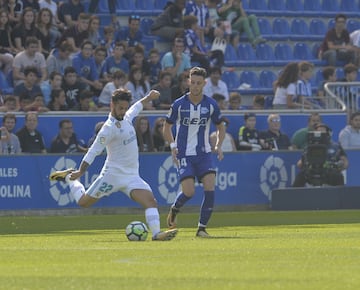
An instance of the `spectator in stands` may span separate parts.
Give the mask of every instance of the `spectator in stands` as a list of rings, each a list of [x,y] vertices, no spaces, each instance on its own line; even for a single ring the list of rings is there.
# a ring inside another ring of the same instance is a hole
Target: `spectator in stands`
[[[44,57],[42,53],[38,52],[39,46],[39,42],[37,38],[33,37],[27,37],[25,44],[26,49],[16,54],[13,63],[13,73],[14,85],[18,85],[20,83],[24,81],[25,77],[24,72],[24,68],[28,66],[35,66],[37,70],[38,82],[46,81],[48,77],[47,72],[46,62]]]
[[[217,66],[222,67],[224,63],[224,53],[220,50],[209,50],[201,44],[201,41],[196,32],[197,31],[198,23],[197,17],[193,15],[184,16],[185,42],[185,53],[189,54],[191,62],[198,62],[200,66],[208,71],[210,66]]]
[[[360,29],[358,29],[350,33],[350,42],[352,46],[353,44],[355,51],[355,64],[358,66],[360,66]]]
[[[72,60],[70,56],[72,49],[71,45],[66,41],[63,41],[58,48],[53,49],[50,54],[46,59],[47,69],[49,76],[53,71],[57,72],[61,74],[63,74],[66,67],[71,66],[72,66]]]
[[[104,87],[98,99],[98,105],[101,110],[106,110],[107,112],[110,107],[111,100],[112,94],[115,90],[121,88],[125,88],[127,81],[127,76],[122,70],[118,70],[113,73],[113,76],[112,81],[108,82]]]
[[[38,43],[38,47],[41,48],[40,33],[38,29],[36,28],[35,23],[35,13],[32,8],[28,7],[23,10],[21,18],[19,24],[16,25],[12,31],[12,40],[15,47],[17,51],[23,51],[26,47],[26,39],[29,37],[34,37],[36,38]]]
[[[326,34],[320,49],[319,52],[319,58],[327,61],[329,66],[336,66],[336,61],[344,61],[347,63],[355,63],[355,52],[356,48],[350,43],[350,37],[349,33],[346,29],[346,23],[347,17],[343,14],[337,14],[335,17],[335,27],[331,28]]]
[[[200,39],[202,46],[206,45],[205,39],[205,35],[209,33],[211,26],[210,20],[209,9],[207,5],[204,0],[189,0],[191,1],[187,1],[185,7],[184,11],[184,15],[191,15],[195,16],[198,20],[198,23],[196,32]]]
[[[184,49],[185,47],[183,38],[175,38],[172,49],[173,50],[166,53],[165,53],[161,61],[162,70],[164,70],[169,71],[172,75],[173,79],[174,78],[178,76],[183,72],[185,71],[189,71],[191,67],[191,63],[190,58],[187,54],[184,53]]]
[[[153,107],[158,110],[166,110],[170,109],[170,105],[172,104],[171,93],[171,72],[161,71],[160,74],[159,78],[159,82],[152,87],[151,89],[153,89],[159,91],[160,95],[160,97],[152,102],[153,103]]]
[[[313,75],[313,70],[314,66],[312,63],[305,61],[298,63],[299,69],[299,75],[297,83],[296,92],[297,98],[301,100],[302,100],[303,103],[305,108],[321,109],[324,105],[325,104],[320,103],[318,99],[312,97],[312,88],[311,83],[310,81]]]
[[[94,95],[92,91],[88,90],[84,90],[82,91],[81,91],[79,96],[79,100],[78,104],[73,107],[72,110],[73,111],[97,111],[98,109],[93,99],[94,99]]]
[[[39,0],[39,3],[40,9],[44,8],[48,8],[51,12],[53,21],[51,31],[55,33],[56,34],[64,30],[65,26],[65,24],[60,21],[58,17],[58,6],[56,2],[52,0]]]
[[[59,8],[58,14],[59,16],[59,20],[64,23],[67,28],[69,28],[75,26],[79,21],[79,16],[80,14],[85,12],[85,8],[83,4],[82,4],[80,0],[68,0],[60,5]]]
[[[336,87],[337,94],[345,103],[347,107],[350,111],[355,110],[358,106],[357,102],[358,92],[358,87],[354,86],[341,86],[337,88]],[[358,72],[358,67],[353,64],[350,63],[344,66],[344,78],[339,80],[340,82],[344,82],[351,83],[356,81],[357,80]]]
[[[346,154],[341,145],[332,141],[331,136],[332,132],[330,128],[324,124],[320,123],[315,125],[315,131],[326,133],[328,138],[328,144],[324,144],[326,147],[326,161],[324,162],[320,173],[317,169],[316,175],[322,175],[320,179],[316,181],[316,183],[320,182],[321,184],[320,185],[324,184],[334,186],[344,186],[344,177],[342,171],[348,168],[349,162]],[[314,176],[311,172],[311,168],[308,164],[308,151],[306,147],[301,158],[297,163],[297,165],[300,171],[296,176],[295,180],[292,186],[295,187],[305,187],[306,183],[310,183],[314,182]],[[312,184],[318,186],[319,184]]]
[[[88,31],[88,40],[90,40],[94,47],[96,47],[100,45],[102,40],[102,37],[99,30],[100,26],[100,20],[99,16],[95,15],[91,15],[89,22]]]
[[[70,66],[66,68],[65,68],[63,80],[62,84],[62,88],[64,89],[66,97],[66,102],[70,110],[78,104],[80,92],[86,89],[86,84],[82,82],[79,80],[75,69],[71,66]]]
[[[257,21],[257,17],[254,14],[248,15],[243,8],[241,0],[229,0],[225,1],[219,6],[218,11],[220,17],[224,20],[230,21],[232,29],[232,31],[237,31],[241,34],[243,31],[248,36],[249,41],[255,49],[257,44],[266,42],[266,40],[261,36],[259,26]]]
[[[2,106],[0,106],[0,112],[14,112],[19,110],[19,107],[18,102],[16,97],[12,95],[9,95],[4,98]]]
[[[340,131],[339,136],[339,142],[344,149],[359,149],[360,147],[360,112],[358,111],[351,114],[350,117],[349,125],[348,125]]]
[[[244,108],[241,105],[242,100],[239,92],[231,92],[229,96],[229,110],[241,110]]]
[[[95,91],[98,90],[102,90],[103,86],[101,82],[99,81],[99,77],[93,55],[93,48],[92,44],[89,40],[85,40],[81,46],[81,51],[74,56],[72,60],[72,65],[75,69],[78,76],[80,80],[87,85],[90,89]]]
[[[88,38],[88,30],[90,19],[90,15],[85,13],[80,13],[76,25],[68,27],[62,34],[60,39],[58,43],[61,43],[66,40],[71,46],[72,48],[72,52],[74,53],[79,51],[82,43]]]
[[[292,148],[289,137],[284,133],[283,134],[280,130],[281,126],[281,119],[279,114],[270,114],[267,119],[268,125],[268,130],[266,131],[261,131],[259,134],[259,138],[263,140],[264,140],[264,144],[263,149],[268,150],[291,150]]]
[[[308,118],[308,122],[307,127],[302,128],[296,131],[293,135],[291,139],[292,148],[295,149],[304,149],[307,145],[307,136],[309,131],[314,131],[315,126],[316,124],[320,124],[322,121],[321,116],[317,113],[311,113],[309,117]]]
[[[287,64],[277,79],[274,84],[275,89],[275,93],[273,101],[273,105],[274,109],[288,109],[303,108],[304,104],[302,99],[298,99],[296,92],[296,85],[298,80],[299,72],[299,67],[296,62],[292,62]]]
[[[88,140],[87,146],[89,149],[91,145],[92,145],[96,138],[100,130],[105,123],[104,121],[101,121],[95,124],[94,133],[92,137]],[[106,152],[105,148],[104,151]]]
[[[22,110],[26,112],[33,111],[35,111],[39,113],[48,112],[49,110],[46,106],[44,100],[44,98],[42,94],[39,94],[35,96],[35,97],[27,99],[27,104],[22,103]],[[24,95],[26,96],[26,92]],[[21,98],[23,95],[20,96],[20,97]],[[29,101],[30,99],[30,103]]]
[[[107,52],[104,46],[99,46],[95,48],[94,54],[94,58],[97,71],[99,76],[99,80],[103,85],[107,82],[104,78],[103,76],[103,72],[106,56],[107,58]]]
[[[8,138],[2,138],[3,134],[1,134],[0,143],[0,154],[6,155],[11,154],[17,154],[21,153],[21,149],[20,142],[17,136],[13,133],[12,133],[14,128],[16,124],[16,117],[14,113],[5,113],[2,121],[4,126],[0,128],[1,133],[2,133],[5,132],[7,136],[9,134]],[[5,128],[7,132],[3,129],[4,128]]]
[[[253,102],[252,109],[255,110],[261,110],[265,109],[265,97],[262,95],[255,95],[253,98]]]
[[[35,25],[39,32],[38,38],[40,39],[41,45],[41,51],[46,58],[50,53],[51,49],[55,46],[56,40],[60,37],[60,33],[59,32],[55,35],[53,30],[51,30],[52,24],[53,22],[52,17],[53,17],[51,12],[50,9],[46,8],[42,8],[39,12],[36,19],[36,23]]]
[[[114,29],[111,25],[103,27],[104,37],[101,45],[104,46],[107,52],[107,56],[111,56],[113,53],[113,48],[115,44],[114,35],[115,30]]]
[[[322,103],[327,103],[327,102],[324,97],[325,97],[325,93],[324,88],[326,83],[331,82],[335,82],[337,77],[336,75],[336,71],[335,67],[329,66],[327,67],[325,67],[322,71],[323,80],[319,86],[318,89],[317,93],[318,97],[322,98],[323,99]]]
[[[160,117],[159,117],[155,120],[154,125],[152,135],[154,147],[154,150],[158,152],[170,151],[170,146],[167,141],[166,142],[163,136],[163,130],[165,119],[166,118]]]
[[[13,60],[13,54],[17,53],[11,39],[11,29],[7,12],[3,9],[0,9],[0,64],[0,68],[6,76],[12,68]]]
[[[8,0],[7,11],[8,12],[10,25],[13,27],[20,22],[21,17],[23,10],[23,5],[22,1],[12,0]]]
[[[24,94],[28,95],[28,97],[32,99],[36,96],[43,93],[42,92],[40,87],[37,83],[37,79],[38,79],[37,75],[37,71],[36,67],[32,66],[26,66],[24,70],[24,82],[23,82],[19,84],[14,87],[14,95],[19,97],[20,95]]]
[[[259,139],[261,138],[259,136],[259,132],[256,128],[256,115],[253,113],[248,113],[244,114],[244,121],[245,121],[244,125],[240,127],[238,135],[239,150],[245,150],[258,151],[262,149],[262,143],[264,146],[264,141]]]
[[[182,96],[188,92],[189,90],[189,72],[187,71],[183,71],[178,77],[176,84],[172,86],[171,91],[171,97],[173,102],[178,98]]]
[[[36,112],[27,112],[25,116],[25,124],[20,130],[15,133],[19,139],[22,152],[27,153],[47,153],[45,145],[42,134],[36,129],[38,125],[38,116]]]
[[[142,72],[141,67],[135,65],[131,67],[130,72],[128,79],[128,81],[126,84],[126,89],[128,89],[131,93],[132,97],[131,104],[132,104],[141,99],[150,91],[150,87],[149,83],[145,79]],[[144,106],[144,109],[153,109],[152,105],[149,103]]]
[[[221,80],[221,68],[216,66],[215,67],[211,67],[208,72],[209,76],[206,80],[206,83],[203,89],[203,93],[208,96],[211,97],[216,93],[222,94],[225,98],[225,102],[229,101],[229,95],[228,88],[225,82]]]
[[[225,100],[225,96],[219,93],[214,93],[212,96],[212,97],[217,103],[221,111],[222,110],[226,110],[228,108],[226,98]]]
[[[213,41],[216,37],[223,38],[225,37],[227,33],[226,31],[224,22],[221,19],[218,13],[218,5],[221,4],[222,0],[207,0],[206,2],[209,12],[209,17],[210,27],[209,31],[204,34],[209,38],[210,42],[214,42]]]
[[[115,42],[112,55],[106,57],[103,68],[103,77],[106,82],[110,82],[112,79],[114,72],[120,70],[127,74],[129,73],[129,62],[123,56],[125,52],[126,48],[126,43],[123,41],[118,41],[120,42]]]
[[[149,81],[150,77],[150,66],[145,57],[145,48],[140,44],[136,46],[135,45],[133,55],[129,62],[129,67],[131,67],[135,65],[140,67],[146,80]]]
[[[148,63],[150,71],[150,77],[149,81],[151,86],[159,82],[158,81],[158,80],[160,72],[162,69],[160,59],[160,53],[158,49],[154,48],[153,47],[150,51],[149,50]]]
[[[151,28],[151,33],[157,36],[159,36],[169,41],[173,41],[177,37],[181,37],[184,31],[183,22],[183,12],[185,5],[186,0],[174,0],[174,2],[169,1],[165,7],[163,12],[155,18],[154,22]]]
[[[132,57],[134,53],[134,48],[138,45],[142,43],[143,34],[140,28],[140,16],[138,15],[130,15],[128,18],[128,26],[126,26],[119,30],[115,38],[116,41],[125,41],[127,45],[125,53],[125,57],[130,60]]]
[[[116,0],[107,0],[108,4],[109,11],[111,15],[112,21],[113,23],[117,22],[116,15]],[[99,1],[100,0],[90,0],[89,7],[89,13],[93,14],[94,13],[96,12],[96,9],[98,5]]]
[[[149,119],[145,116],[138,116],[135,121],[135,128],[139,150],[139,152],[154,152],[154,146],[151,131]]]
[[[62,119],[59,123],[59,132],[57,136],[52,140],[50,149],[50,153],[68,153],[85,152],[88,150],[87,149],[80,145],[75,133],[74,134],[73,124],[71,120],[69,119]]]
[[[68,107],[66,103],[66,99],[65,92],[64,90],[60,88],[61,89],[55,89],[51,91],[51,93],[50,97],[51,97],[50,101],[48,105],[48,109],[52,111],[68,111]]]
[[[230,133],[226,132],[225,135],[224,139],[221,146],[221,150],[224,152],[234,152],[238,149],[236,149],[236,145],[233,137]],[[215,152],[215,148],[217,136],[217,132],[215,131],[214,131],[210,134],[209,139],[209,141],[211,146],[211,150],[214,152]],[[228,128],[230,122],[228,118],[224,117],[223,116],[223,121],[225,128]]]
[[[40,87],[42,92],[42,94],[44,97],[45,104],[48,105],[51,99],[50,95],[51,95],[52,90],[56,90],[61,89],[62,83],[62,74],[59,73],[55,71],[51,73],[50,73],[48,81],[41,83]]]

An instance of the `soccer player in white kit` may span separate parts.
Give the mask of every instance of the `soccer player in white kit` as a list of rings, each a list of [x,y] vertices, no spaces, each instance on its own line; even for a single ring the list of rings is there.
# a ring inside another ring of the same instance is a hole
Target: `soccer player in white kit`
[[[99,200],[101,197],[110,195],[114,192],[121,191],[145,208],[145,215],[146,221],[152,233],[153,240],[170,240],[175,237],[177,230],[160,231],[160,219],[156,201],[150,187],[139,175],[139,156],[136,133],[132,123],[133,119],[142,111],[144,105],[149,102],[158,98],[160,94],[157,90],[152,90],[143,98],[135,103],[129,108],[132,97],[130,92],[125,89],[118,89],[113,92],[111,103],[111,111],[107,120],[99,132],[93,144],[83,158],[79,170],[69,169],[61,171],[55,171],[50,176],[50,180],[57,181],[64,181],[69,184],[70,190],[79,206],[84,207],[89,207]],[[101,154],[106,147],[107,157],[100,174],[86,191],[83,185],[78,179],[83,175],[94,160],[96,156]]]

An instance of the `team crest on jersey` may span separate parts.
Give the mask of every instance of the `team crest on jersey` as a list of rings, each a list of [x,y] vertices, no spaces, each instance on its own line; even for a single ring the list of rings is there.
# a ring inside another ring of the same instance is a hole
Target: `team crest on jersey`
[[[99,138],[99,143],[101,144],[105,144],[105,136],[104,138],[103,136]]]
[[[209,111],[210,110],[206,107],[202,107],[200,111],[202,115],[203,114],[207,114]]]

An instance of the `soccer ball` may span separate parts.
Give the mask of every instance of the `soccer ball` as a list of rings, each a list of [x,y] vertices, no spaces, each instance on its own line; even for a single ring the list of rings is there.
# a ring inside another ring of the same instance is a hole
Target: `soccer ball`
[[[126,235],[129,241],[144,241],[147,239],[148,233],[148,229],[146,225],[143,222],[139,221],[134,221],[127,225],[127,226],[125,230]]]

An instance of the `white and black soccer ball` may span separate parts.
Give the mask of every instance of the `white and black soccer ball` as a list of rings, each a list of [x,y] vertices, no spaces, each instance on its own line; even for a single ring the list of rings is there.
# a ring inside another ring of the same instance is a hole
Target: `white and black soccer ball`
[[[127,226],[125,230],[126,235],[129,241],[144,241],[147,239],[148,233],[149,232],[147,226],[143,222],[139,221],[134,221],[127,225]]]

